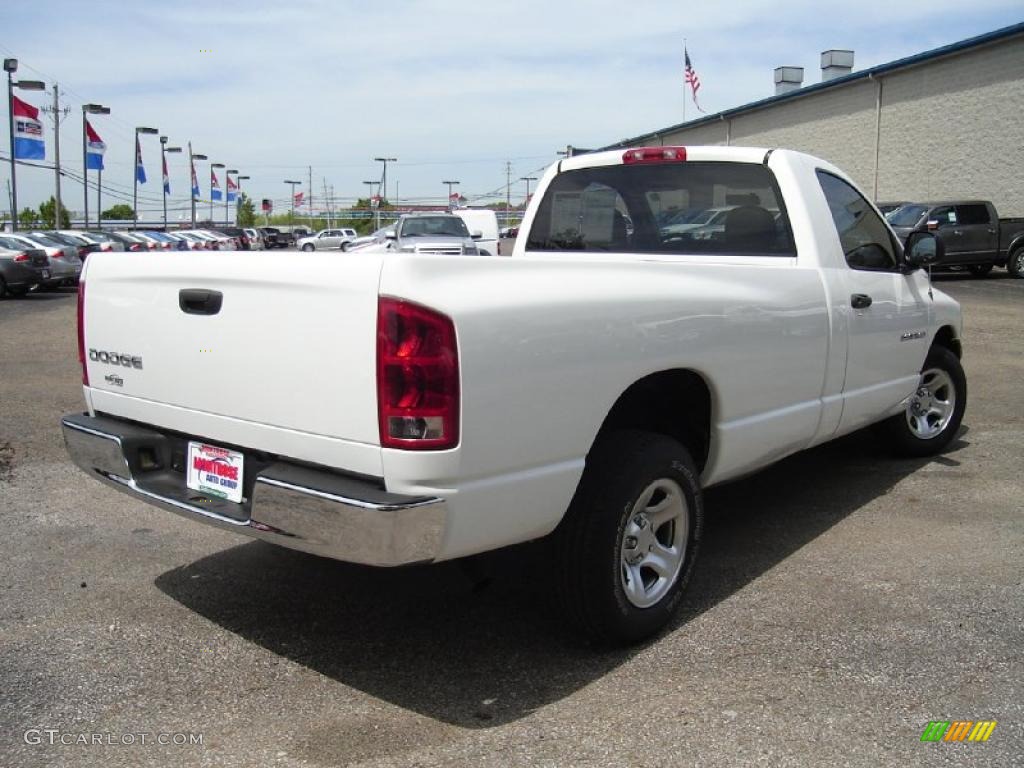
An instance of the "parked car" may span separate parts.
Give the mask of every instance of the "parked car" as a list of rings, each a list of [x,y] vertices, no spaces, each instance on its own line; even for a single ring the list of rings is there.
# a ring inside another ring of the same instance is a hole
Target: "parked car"
[[[881,213],[886,216],[901,207],[907,204],[910,201],[888,201],[876,203],[876,206]]]
[[[219,227],[212,231],[233,239],[237,250],[251,250],[250,239],[244,228],[234,227]]]
[[[102,239],[93,233],[81,230],[59,230],[58,233],[84,242],[96,246],[91,250],[96,251],[106,251],[121,250],[109,239]]]
[[[429,253],[451,255],[480,255],[476,242],[480,237],[480,232],[471,233],[462,218],[453,214],[408,214],[400,217],[393,230],[385,233],[385,248],[402,252]]]
[[[985,276],[996,266],[1005,267],[1015,277],[1024,277],[1024,218],[1000,219],[993,204],[983,200],[959,200],[906,204],[888,215],[887,220],[897,234],[903,238],[915,231],[933,231],[944,241],[946,255],[934,267],[966,267],[974,276]]]
[[[16,249],[20,248],[39,249],[43,250],[46,254],[50,263],[51,278],[41,286],[47,288],[77,283],[82,270],[82,260],[78,257],[77,247],[63,244],[46,236],[35,233],[20,232],[5,234],[0,242],[0,246]],[[3,241],[15,241],[13,246]]]
[[[115,251],[137,251],[141,249],[141,245],[134,239],[130,239],[112,231],[106,231],[90,230],[85,233],[91,237],[96,239],[102,243],[106,243],[111,245],[111,249]]]
[[[249,239],[250,248],[254,250],[265,250],[266,248],[263,236],[256,228],[245,228],[244,231]]]
[[[213,238],[218,243],[218,250],[239,250],[239,245],[235,238],[224,234],[214,229],[204,228],[196,231]]]
[[[189,250],[211,250],[211,243],[205,239],[201,238],[193,232],[178,230],[172,234],[185,242]]]
[[[188,260],[93,258],[83,282],[79,355],[88,410],[62,418],[69,456],[93,480],[187,518],[318,555],[379,566],[446,561],[546,537],[544,562],[566,618],[601,642],[633,643],[669,624],[692,574],[704,525],[702,490],[755,471],[796,452],[875,424],[886,449],[917,458],[939,454],[957,437],[967,399],[958,302],[931,286],[923,265],[942,257],[942,241],[932,232],[913,232],[903,245],[851,179],[826,161],[784,149],[658,146],[591,153],[552,165],[539,181],[511,258],[475,258],[363,249],[355,259],[307,253],[310,266],[281,279],[281,265],[270,258]],[[662,237],[655,218],[656,198],[669,194],[721,204],[740,194],[751,201],[729,211],[721,239],[691,241]],[[399,223],[398,243],[437,235],[467,246],[468,233],[458,217],[407,217]],[[206,354],[212,334],[230,354]],[[331,329],[330,352],[311,329]]]
[[[11,249],[0,245],[0,298],[7,296],[22,296],[35,287],[46,283],[51,277],[48,257],[42,249],[23,248]]]
[[[328,249],[336,249],[347,250],[350,243],[358,237],[358,233],[353,229],[339,228],[341,229],[326,229],[307,237],[300,238],[296,244],[299,249],[305,251]]]
[[[67,233],[59,231],[42,231],[38,233],[64,244],[75,247],[78,257],[84,261],[89,254],[100,249],[99,245],[77,233]]]
[[[501,251],[499,242],[497,217],[494,211],[489,209],[460,208],[452,212],[464,221],[472,237],[475,241],[480,255],[499,255]]]
[[[277,228],[271,227],[260,227],[258,230],[263,238],[265,249],[281,248],[284,247],[281,243],[281,233]]]
[[[395,229],[395,224],[390,224],[377,230],[370,234],[357,237],[349,243],[348,250],[362,249],[385,242],[389,233],[393,233]]]

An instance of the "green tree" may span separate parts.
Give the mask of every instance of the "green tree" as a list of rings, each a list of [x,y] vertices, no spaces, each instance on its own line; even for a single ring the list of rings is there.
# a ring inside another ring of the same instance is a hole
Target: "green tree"
[[[61,202],[60,211],[60,219],[59,223],[55,222],[56,199],[52,195],[49,200],[40,205],[39,212],[42,227],[49,229],[66,229],[70,227],[70,215],[66,207]]]
[[[39,224],[39,214],[33,209],[26,206],[18,215],[18,226],[23,229],[26,228],[37,227]]]
[[[123,220],[134,220],[133,208],[129,205],[122,203],[113,206],[102,213],[102,219]]]
[[[239,196],[237,219],[239,227],[253,227],[256,223],[256,214],[254,202],[248,195],[243,192]]]

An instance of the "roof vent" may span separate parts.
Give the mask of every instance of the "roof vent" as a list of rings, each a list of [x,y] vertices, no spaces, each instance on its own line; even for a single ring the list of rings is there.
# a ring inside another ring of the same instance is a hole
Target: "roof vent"
[[[802,86],[804,71],[802,67],[781,66],[774,69],[775,91],[776,95],[787,93],[798,89]]]
[[[851,73],[854,65],[854,51],[850,50],[833,49],[821,52],[821,60],[822,82],[826,82]]]

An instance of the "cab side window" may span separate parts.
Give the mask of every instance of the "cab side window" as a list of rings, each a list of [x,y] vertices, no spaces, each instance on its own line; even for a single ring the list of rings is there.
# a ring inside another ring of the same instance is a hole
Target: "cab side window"
[[[940,228],[956,226],[959,222],[956,209],[952,206],[942,206],[934,209],[928,217],[928,221],[937,221]]]
[[[878,271],[887,271],[897,269],[897,247],[887,226],[861,194],[847,182],[825,171],[819,170],[817,176],[831,213],[847,263],[852,269]]]

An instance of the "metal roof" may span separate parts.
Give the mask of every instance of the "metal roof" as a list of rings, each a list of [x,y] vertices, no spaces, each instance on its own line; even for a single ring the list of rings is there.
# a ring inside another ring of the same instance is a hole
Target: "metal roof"
[[[611,149],[638,145],[645,140],[669,133],[722,121],[733,116],[814,94],[824,90],[841,86],[860,80],[873,78],[898,70],[911,67],[1024,34],[1024,21],[980,35],[864,70],[861,70],[826,81],[813,84],[782,94],[775,95],[697,119],[681,123],[620,141],[601,149]]]

